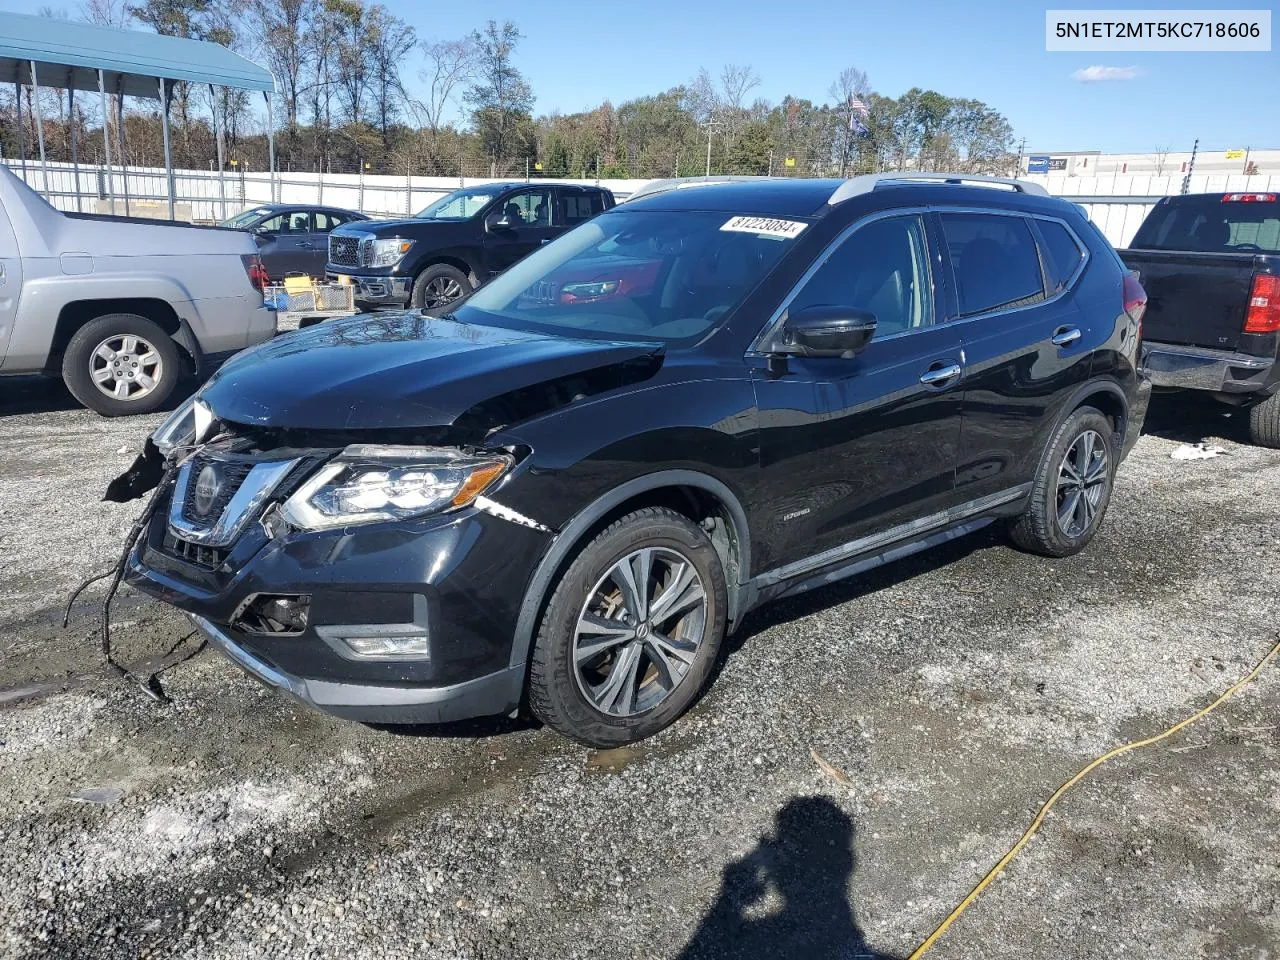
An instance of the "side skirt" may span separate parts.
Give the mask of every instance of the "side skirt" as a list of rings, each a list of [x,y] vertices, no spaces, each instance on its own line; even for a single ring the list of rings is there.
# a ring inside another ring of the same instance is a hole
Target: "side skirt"
[[[867,536],[805,559],[760,574],[748,583],[749,608],[768,601],[805,592],[853,576],[968,534],[988,525],[999,517],[1014,514],[1030,491],[1032,484],[1027,483]]]

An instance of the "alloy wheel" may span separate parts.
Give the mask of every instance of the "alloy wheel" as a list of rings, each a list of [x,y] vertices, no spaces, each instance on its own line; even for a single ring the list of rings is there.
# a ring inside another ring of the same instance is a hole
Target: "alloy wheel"
[[[424,287],[423,300],[424,306],[428,309],[445,305],[461,297],[463,292],[461,286],[457,281],[446,276],[437,276],[428,281]]]
[[[702,581],[692,562],[673,548],[647,547],[631,552],[616,562],[599,580],[583,605],[575,630],[573,646],[574,674],[579,690],[597,710],[608,715],[626,718],[645,712],[657,706],[685,680],[699,652],[705,632],[708,600]]]
[[[135,401],[151,393],[162,380],[164,373],[162,357],[152,344],[142,337],[132,334],[119,334],[104,339],[90,355],[90,377],[96,388],[105,395],[118,400]]]
[[[1059,467],[1056,495],[1057,523],[1063,534],[1072,539],[1080,537],[1092,527],[1104,498],[1110,478],[1107,446],[1103,437],[1093,429],[1080,434],[1068,449]]]

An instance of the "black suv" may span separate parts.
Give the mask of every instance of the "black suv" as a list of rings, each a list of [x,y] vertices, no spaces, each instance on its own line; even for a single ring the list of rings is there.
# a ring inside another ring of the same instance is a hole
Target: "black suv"
[[[151,459],[167,458],[155,516],[129,557],[127,579],[137,587],[188,612],[214,643],[250,673],[324,711],[369,722],[428,722],[513,711],[524,704],[560,733],[600,747],[638,739],[669,725],[699,694],[725,637],[758,604],[848,576],[998,521],[1022,548],[1059,558],[1079,551],[1095,536],[1109,503],[1115,469],[1138,435],[1151,388],[1137,370],[1144,294],[1101,235],[1073,205],[1011,180],[981,184],[861,177],[850,181],[766,180],[660,191],[606,212],[530,256],[437,318],[420,311],[359,317],[286,335],[237,356],[152,436]]]
[[[334,230],[329,236],[327,278],[355,284],[355,301],[364,308],[395,307],[438,308],[460,299],[540,246],[616,204],[610,191],[597,187],[567,184],[489,183],[457,190],[440,198],[409,220],[367,221]]]

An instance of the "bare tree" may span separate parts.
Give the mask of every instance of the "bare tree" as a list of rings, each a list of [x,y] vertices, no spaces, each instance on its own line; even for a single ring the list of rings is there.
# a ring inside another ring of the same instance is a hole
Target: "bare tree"
[[[382,134],[384,149],[389,147],[389,131],[391,123],[399,118],[402,103],[407,99],[400,71],[401,62],[417,44],[413,28],[387,11],[383,5],[379,4],[369,9],[368,55],[372,63],[371,86],[379,128]]]
[[[750,65],[727,64],[721,71],[720,84],[722,95],[722,105],[730,110],[741,111],[745,109],[747,94],[760,84],[761,80]]]
[[[1155,163],[1155,176],[1164,176],[1169,154],[1172,150],[1172,145],[1166,145],[1157,147],[1153,155]]]
[[[303,87],[303,69],[307,53],[306,33],[311,26],[316,4],[314,0],[252,0],[249,6],[248,19],[252,30],[260,40],[263,55],[272,73],[281,86],[284,101],[287,135],[291,144],[296,137],[299,109],[299,102]],[[90,0],[99,3],[115,2],[113,0]]]
[[[120,29],[126,28],[130,20],[130,16],[125,0],[86,0],[80,6],[79,11],[82,19],[93,24]]]
[[[411,105],[422,123],[434,136],[440,132],[446,113],[454,102],[454,96],[458,89],[473,80],[477,65],[477,47],[472,37],[453,40],[423,40],[420,46],[426,66],[418,73],[427,93],[423,99],[412,101]]]

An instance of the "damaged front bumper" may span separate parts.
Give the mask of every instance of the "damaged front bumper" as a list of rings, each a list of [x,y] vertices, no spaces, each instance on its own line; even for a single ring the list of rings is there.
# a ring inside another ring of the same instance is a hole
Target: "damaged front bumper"
[[[362,722],[433,723],[512,712],[520,704],[524,668],[511,665],[512,640],[527,583],[553,535],[540,524],[516,522],[487,501],[481,506],[407,522],[373,524],[313,532],[270,532],[257,517],[226,550],[189,550],[170,524],[169,502],[163,503],[127,561],[125,578],[132,586],[187,613],[203,634],[236,664],[261,681],[321,711]],[[257,614],[264,604],[291,603],[296,620],[286,625]]]

